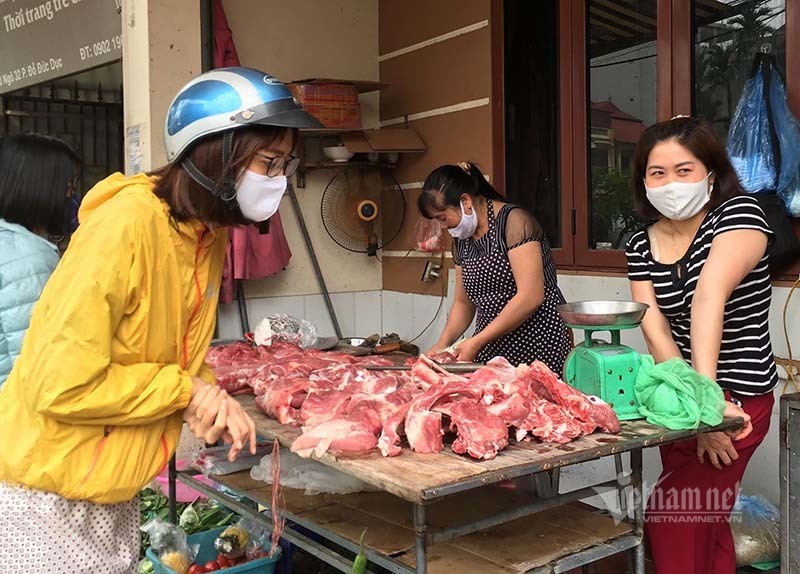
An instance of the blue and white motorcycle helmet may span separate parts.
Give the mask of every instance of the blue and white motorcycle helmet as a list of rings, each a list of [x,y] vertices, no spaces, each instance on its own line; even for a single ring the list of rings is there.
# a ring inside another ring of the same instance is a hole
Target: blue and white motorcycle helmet
[[[194,143],[207,136],[249,126],[260,125],[294,128],[319,128],[324,127],[318,120],[306,112],[283,83],[268,74],[254,69],[242,67],[231,67],[212,70],[197,77],[184,86],[174,98],[168,110],[164,128],[164,140],[167,158],[170,163],[176,161]]]

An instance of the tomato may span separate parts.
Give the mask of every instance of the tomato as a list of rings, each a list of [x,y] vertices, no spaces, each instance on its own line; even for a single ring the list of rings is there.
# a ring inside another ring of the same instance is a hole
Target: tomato
[[[226,556],[222,554],[220,554],[216,560],[218,564],[220,569],[231,567],[233,564],[232,560]]]
[[[195,564],[189,568],[187,574],[202,574],[206,571],[203,565]]]
[[[207,562],[204,566],[204,571],[207,572],[213,572],[219,570],[220,566],[216,560],[215,561],[211,561]]]

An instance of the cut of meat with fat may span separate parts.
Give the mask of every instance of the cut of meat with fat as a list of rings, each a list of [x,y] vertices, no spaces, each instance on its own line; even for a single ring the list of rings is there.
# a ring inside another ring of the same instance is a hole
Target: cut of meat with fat
[[[343,419],[336,419],[319,424],[312,428],[305,429],[302,435],[295,440],[291,447],[291,451],[303,457],[308,458],[313,454],[317,457],[321,457],[329,450],[340,452],[367,452],[377,447],[377,438],[372,431],[360,422]]]
[[[404,423],[411,404],[411,401],[401,406],[394,414],[390,416],[384,424],[380,437],[377,444],[383,456],[396,456],[400,454],[401,450],[400,444],[401,434],[404,430]]]
[[[543,399],[532,399],[530,405],[532,410],[517,432],[517,439],[522,440],[528,432],[534,437],[545,442],[552,442],[562,444],[569,442],[583,434],[585,429],[568,411],[560,406]]]
[[[411,402],[405,423],[405,430],[410,447],[417,452],[440,452],[442,448],[442,441],[443,431],[441,423],[441,412],[434,412],[434,407],[440,402],[446,403],[458,397],[468,397],[478,401],[481,397],[481,391],[471,384],[467,379],[445,382],[431,387]]]
[[[299,424],[300,409],[313,383],[308,377],[300,376],[286,377],[277,381],[267,388],[265,393],[256,396],[256,405],[264,413],[276,419],[282,424]]]
[[[213,368],[214,375],[218,386],[230,394],[234,395],[253,391],[250,383],[254,374],[263,366],[260,364],[246,364],[237,366],[221,366]]]
[[[411,402],[418,391],[410,385],[405,385],[395,391],[385,394],[375,395],[367,393],[358,393],[353,395],[347,406],[347,418],[363,422],[373,429],[376,434],[380,434],[385,424],[397,410]]]
[[[498,402],[494,402],[486,407],[488,412],[498,417],[508,426],[517,428],[521,428],[524,423],[528,418],[531,410],[530,404],[521,394],[514,394],[509,397],[505,397]]]
[[[535,361],[530,367],[525,376],[532,390],[545,399],[563,407],[582,423],[590,423],[583,428],[587,429],[593,425],[591,432],[598,427],[607,432],[616,433],[620,430],[619,420],[609,405],[596,397],[591,400],[581,392],[560,380],[543,362]]]
[[[457,437],[451,448],[457,454],[467,453],[473,458],[486,460],[494,458],[498,452],[508,445],[508,428],[501,418],[489,412],[484,404],[471,400],[458,400],[449,407],[451,422],[450,426],[451,430],[457,430]]]
[[[437,453],[442,451],[443,443],[442,413],[427,410],[423,410],[412,414],[410,411],[406,418],[405,425],[405,431],[409,444],[414,451],[420,453]]]
[[[330,390],[315,390],[311,389],[300,407],[300,420],[304,427],[316,426],[318,424],[341,417],[346,411],[352,396],[348,391],[343,391],[334,389]]]

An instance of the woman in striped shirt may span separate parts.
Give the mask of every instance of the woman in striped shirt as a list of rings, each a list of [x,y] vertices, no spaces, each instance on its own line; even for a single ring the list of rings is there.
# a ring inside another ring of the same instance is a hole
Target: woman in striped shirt
[[[641,326],[650,352],[658,363],[679,356],[687,361],[700,373],[718,382],[728,400],[726,414],[744,416],[747,425],[732,436],[721,432],[701,434],[697,439],[661,448],[663,472],[649,500],[646,530],[657,573],[704,574],[735,573],[735,553],[728,518],[748,461],[768,431],[777,376],[769,333],[768,314],[772,295],[766,248],[772,234],[756,199],[744,195],[721,141],[707,122],[683,116],[648,128],[639,140],[634,166],[634,199],[641,217],[656,222],[631,237],[626,252],[632,297],[650,306]],[[678,497],[682,504],[677,509],[666,493],[696,493],[700,496]]]

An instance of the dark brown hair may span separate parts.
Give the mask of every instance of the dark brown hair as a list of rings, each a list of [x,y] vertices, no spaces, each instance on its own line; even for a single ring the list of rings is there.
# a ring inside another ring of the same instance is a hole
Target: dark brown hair
[[[227,166],[223,166],[222,135],[214,135],[203,139],[194,145],[183,155],[171,163],[149,174],[158,177],[153,193],[168,204],[172,219],[178,222],[197,220],[210,225],[223,226],[253,223],[244,218],[234,200],[226,202],[201,186],[193,180],[181,165],[181,160],[187,156],[201,172],[222,186],[226,172],[235,177],[250,165],[257,152],[281,142],[289,130],[292,134],[292,146],[296,145],[298,138],[297,130],[274,126],[254,126],[233,131],[231,158],[228,162]]]
[[[638,141],[634,162],[632,185],[636,210],[639,216],[645,220],[658,219],[661,215],[652,205],[647,198],[644,183],[649,155],[656,145],[665,141],[674,140],[687,149],[714,175],[714,182],[708,205],[708,209],[713,209],[733,197],[743,193],[738,177],[728,157],[725,147],[713,127],[707,121],[695,118],[682,117],[652,125],[645,130]]]
[[[486,179],[477,165],[471,162],[467,162],[457,165],[443,165],[437,168],[426,177],[422,192],[418,198],[418,207],[422,216],[428,219],[432,219],[435,212],[444,210],[448,207],[459,207],[461,195],[467,194],[473,197],[483,196],[485,198],[497,201],[505,201],[502,195],[497,192]]]

